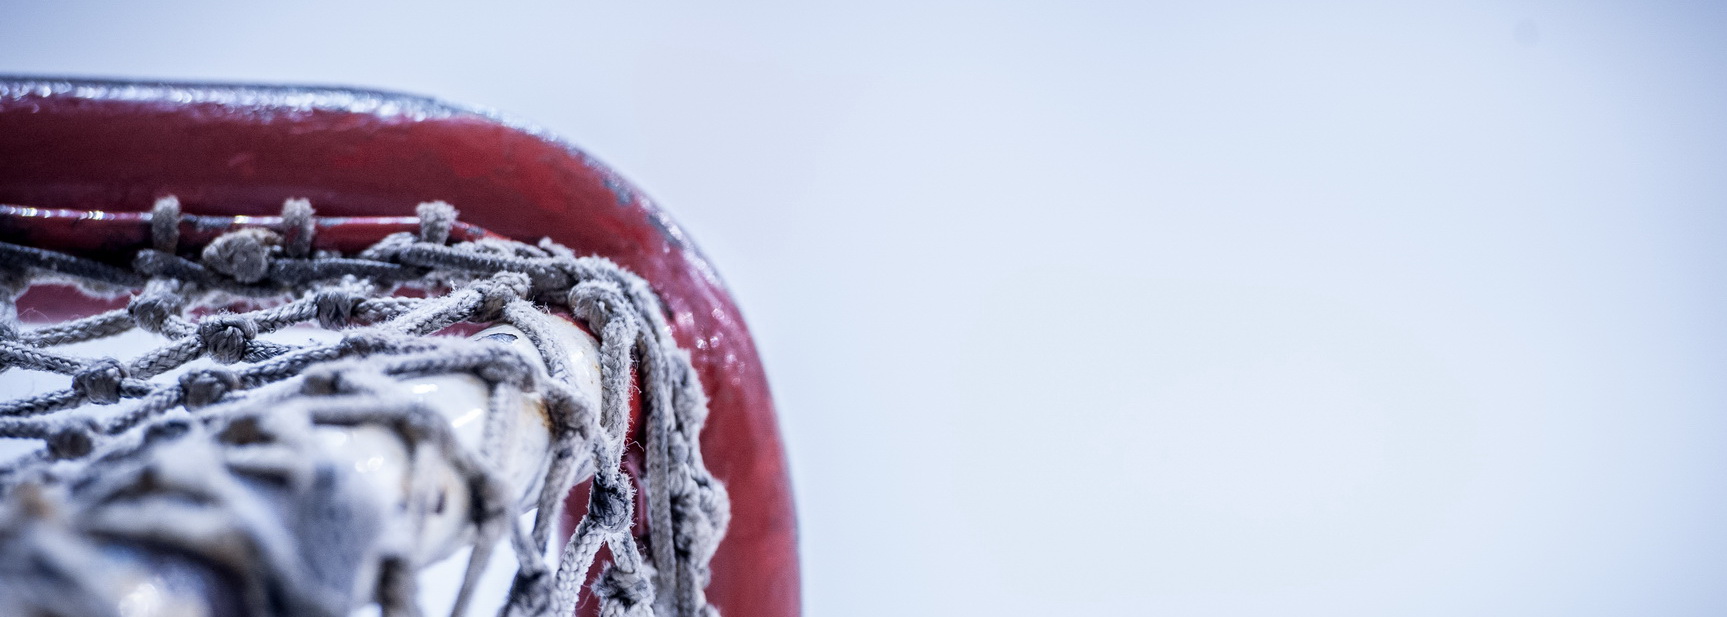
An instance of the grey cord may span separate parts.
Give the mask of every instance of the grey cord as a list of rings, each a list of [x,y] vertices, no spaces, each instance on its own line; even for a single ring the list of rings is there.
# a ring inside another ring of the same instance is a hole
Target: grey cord
[[[45,448],[0,467],[0,556],[62,565],[0,575],[0,593],[34,576],[31,606],[55,615],[53,606],[79,607],[107,570],[88,565],[114,539],[176,548],[227,568],[240,581],[243,598],[258,615],[344,615],[356,602],[377,601],[388,616],[418,615],[411,553],[343,477],[319,461],[305,433],[311,425],[372,423],[392,427],[416,456],[443,456],[474,490],[472,553],[452,615],[464,615],[477,578],[496,543],[507,536],[520,560],[502,616],[563,617],[572,613],[602,545],[610,547],[613,560],[593,580],[602,616],[716,617],[706,598],[709,564],[730,519],[727,493],[702,462],[698,441],[708,404],[687,352],[677,347],[657,297],[644,280],[602,257],[580,257],[548,240],[537,246],[501,240],[447,243],[458,213],[439,201],[420,205],[420,231],[389,236],[356,256],[313,254],[314,217],[306,200],[287,201],[279,229],[245,228],[218,237],[194,261],[178,256],[179,202],[160,200],[151,214],[152,248],[140,251],[130,271],[47,250],[0,243],[0,366],[71,376],[71,387],[0,403],[0,437],[41,440]],[[494,468],[514,400],[528,391],[542,396],[554,425],[533,523],[524,527]],[[493,395],[482,451],[470,453],[454,440],[444,419],[401,393],[397,380],[462,372],[480,377]],[[13,302],[31,281],[71,282],[96,288],[137,290],[126,308],[31,330],[19,323]],[[586,323],[601,341],[602,394],[596,402],[577,389],[543,307],[562,308]],[[644,411],[649,550],[643,551],[632,532],[636,488],[621,469],[629,428],[631,370],[639,377]],[[431,334],[461,321],[507,323],[522,329],[547,364],[544,371],[505,346]],[[117,335],[135,329],[162,336],[167,342],[132,359],[87,358],[59,352],[59,346]],[[552,566],[541,558],[565,496],[587,468],[594,469],[588,509]],[[260,334],[310,322],[343,333],[330,344],[285,345],[258,339]],[[202,313],[241,299],[285,299],[246,313]],[[203,357],[221,365],[189,369],[176,380],[153,379]],[[391,295],[403,285],[451,292],[422,298]],[[332,573],[369,578],[359,586]]]

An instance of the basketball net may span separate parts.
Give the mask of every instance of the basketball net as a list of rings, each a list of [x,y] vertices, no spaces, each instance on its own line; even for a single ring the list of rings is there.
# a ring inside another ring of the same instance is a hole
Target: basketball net
[[[687,353],[674,343],[657,297],[641,278],[600,257],[580,257],[549,239],[532,246],[459,224],[454,208],[438,202],[419,206],[418,230],[391,234],[353,255],[317,247],[316,234],[343,221],[316,217],[309,202],[290,199],[279,219],[232,217],[213,240],[195,247],[181,237],[210,225],[188,220],[169,197],[150,213],[151,245],[120,266],[38,247],[0,244],[0,370],[54,373],[66,386],[0,403],[0,438],[36,440],[39,446],[0,468],[0,615],[125,615],[140,586],[155,580],[161,615],[182,601],[186,613],[340,617],[374,602],[385,616],[419,615],[416,573],[465,546],[471,550],[452,614],[464,615],[481,571],[500,541],[511,542],[517,574],[499,615],[568,617],[587,590],[607,616],[715,616],[703,590],[730,512],[726,492],[703,465],[699,440],[708,405]],[[39,285],[74,285],[89,295],[128,299],[122,307],[49,325],[24,325],[13,302]],[[142,331],[157,343],[130,358],[82,357],[67,347]],[[567,493],[591,480],[586,512],[553,559],[545,557]],[[459,390],[451,379],[471,384],[483,413],[466,438],[437,397]],[[631,437],[632,401],[639,404],[645,463],[633,485],[623,465]],[[598,339],[588,358],[572,349],[585,339],[572,320]],[[283,343],[270,335],[322,330],[323,337]],[[592,573],[602,546],[610,562]],[[508,333],[467,337],[486,326]],[[161,571],[182,572],[181,580],[159,580]],[[649,530],[640,542],[630,530],[643,523]]]

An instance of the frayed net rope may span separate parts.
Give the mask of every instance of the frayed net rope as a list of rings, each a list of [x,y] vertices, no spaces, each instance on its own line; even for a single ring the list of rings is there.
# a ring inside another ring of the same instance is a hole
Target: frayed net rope
[[[356,256],[314,253],[312,207],[302,199],[287,202],[280,229],[246,228],[219,237],[195,260],[177,255],[179,206],[169,197],[152,214],[153,243],[126,269],[40,249],[0,243],[0,368],[19,368],[71,376],[71,388],[0,403],[0,437],[41,440],[46,446],[0,469],[0,488],[11,508],[0,509],[0,561],[75,565],[89,560],[97,538],[121,538],[168,546],[232,569],[254,614],[343,615],[356,604],[374,599],[388,615],[416,615],[413,564],[401,530],[364,531],[388,523],[361,507],[284,514],[254,487],[270,486],[290,503],[340,504],[356,488],[317,474],[308,426],[387,425],[408,444],[411,457],[442,456],[473,488],[472,553],[453,614],[462,615],[493,546],[507,536],[520,561],[503,616],[570,616],[602,545],[613,555],[590,589],[605,616],[717,616],[705,596],[708,566],[730,518],[726,492],[702,463],[698,439],[708,405],[687,353],[675,345],[657,297],[644,280],[603,258],[581,257],[546,239],[536,246],[501,240],[448,243],[457,212],[445,203],[421,204],[419,234],[392,234]],[[505,435],[523,393],[538,393],[552,421],[552,441],[532,524],[524,526],[496,468]],[[453,373],[477,375],[492,394],[481,452],[469,452],[451,437],[448,421],[401,392],[400,379]],[[97,291],[138,290],[126,308],[32,330],[20,325],[13,300],[33,282],[69,282]],[[602,387],[598,402],[582,393],[542,306],[563,309],[585,322],[600,340]],[[650,533],[646,552],[631,533],[637,491],[621,468],[628,433],[632,368],[641,384],[647,466],[642,478]],[[429,335],[461,321],[508,323],[524,332],[546,362],[544,370],[502,344]],[[54,348],[135,330],[161,335],[168,343],[130,359],[75,357]],[[34,576],[34,595],[60,602],[96,585],[97,568],[0,573],[0,580]],[[589,507],[553,565],[541,558],[570,488],[592,470]],[[334,344],[289,345],[260,340],[258,335],[309,321],[342,333]],[[256,311],[199,315],[242,299],[280,299]],[[153,379],[199,358],[210,358],[222,366],[189,369],[176,380]],[[424,298],[392,296],[402,286],[450,291]],[[330,580],[332,570],[376,580]],[[333,527],[355,537],[315,537]],[[433,507],[411,495],[410,510]]]

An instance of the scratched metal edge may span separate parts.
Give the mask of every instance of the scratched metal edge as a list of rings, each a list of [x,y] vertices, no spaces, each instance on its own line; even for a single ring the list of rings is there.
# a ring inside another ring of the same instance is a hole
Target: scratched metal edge
[[[243,109],[266,108],[282,112],[336,111],[415,121],[461,118],[480,119],[559,146],[600,175],[621,204],[643,208],[650,223],[661,230],[669,243],[683,251],[694,270],[729,297],[731,290],[706,255],[668,213],[615,170],[570,141],[534,123],[487,107],[454,103],[431,97],[394,91],[331,85],[283,85],[248,83],[39,76],[0,74],[0,102],[24,102],[31,98],[53,97],[108,101],[157,102],[183,104],[210,104]]]

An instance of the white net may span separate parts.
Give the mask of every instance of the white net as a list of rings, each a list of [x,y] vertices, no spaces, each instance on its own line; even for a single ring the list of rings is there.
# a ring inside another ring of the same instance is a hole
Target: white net
[[[676,347],[657,298],[643,280],[603,258],[581,257],[548,240],[535,245],[498,239],[450,243],[455,210],[438,202],[420,206],[420,231],[390,235],[355,256],[312,250],[317,220],[305,201],[288,201],[280,226],[237,228],[196,251],[179,245],[180,211],[172,199],[160,201],[151,218],[154,244],[123,268],[39,248],[0,244],[0,288],[13,300],[33,283],[71,283],[98,294],[133,293],[125,308],[39,328],[22,325],[12,301],[0,302],[0,369],[61,375],[65,386],[0,403],[0,437],[41,443],[0,469],[0,614],[80,616],[123,613],[131,578],[179,559],[200,575],[179,583],[212,614],[340,616],[373,602],[387,615],[418,615],[415,573],[451,552],[433,538],[452,537],[472,550],[453,614],[465,612],[478,574],[499,542],[510,541],[519,563],[501,615],[569,616],[587,587],[604,615],[716,615],[705,597],[709,563],[730,517],[725,490],[703,466],[698,440],[707,404],[686,352]],[[463,443],[447,418],[406,385],[414,380],[451,375],[477,381],[484,394],[484,429],[477,443]],[[400,495],[383,495],[329,444],[329,434],[358,439],[359,431],[382,436],[405,460]],[[598,393],[581,387],[555,312],[585,323],[598,340]],[[543,410],[549,436],[525,483],[510,477],[516,443],[525,406]],[[543,557],[571,487],[591,478],[588,509],[551,563]],[[67,347],[140,331],[160,343],[130,358],[81,357]],[[507,324],[523,335],[532,348],[437,334],[459,324]],[[633,483],[623,467],[626,446],[639,428],[646,465]],[[334,332],[321,341],[279,342],[268,335],[309,324]],[[645,507],[645,542],[632,533],[639,499]],[[639,389],[642,425],[631,428],[631,401]],[[612,558],[586,586],[602,545]]]

